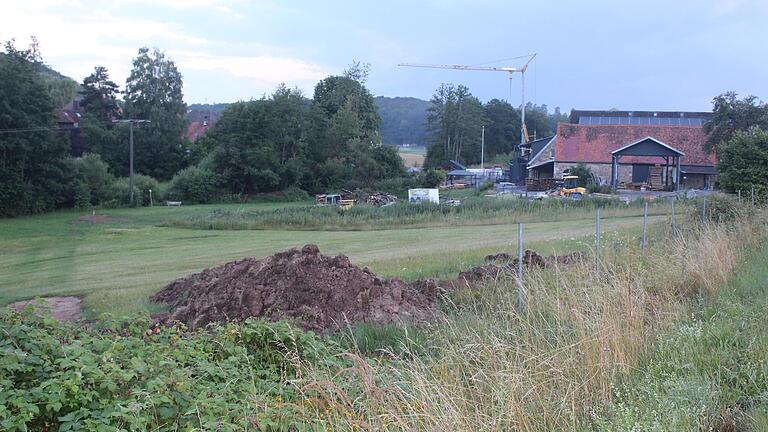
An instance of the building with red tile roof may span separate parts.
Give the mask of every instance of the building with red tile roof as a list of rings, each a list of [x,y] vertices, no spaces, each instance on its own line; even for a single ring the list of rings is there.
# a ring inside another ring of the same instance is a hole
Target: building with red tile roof
[[[644,112],[639,115],[624,111],[575,111],[571,114],[570,123],[558,123],[556,136],[529,158],[528,169],[530,178],[559,178],[576,164],[583,163],[596,175],[601,183],[646,185],[670,189],[677,186],[678,180],[681,188],[709,188],[713,186],[717,176],[715,155],[704,151],[703,145],[707,137],[702,126],[712,114],[708,113],[662,113]]]

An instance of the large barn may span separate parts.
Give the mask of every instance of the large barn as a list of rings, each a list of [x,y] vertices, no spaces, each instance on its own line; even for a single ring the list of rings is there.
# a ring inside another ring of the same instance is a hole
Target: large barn
[[[689,188],[708,189],[713,187],[717,178],[715,155],[707,153],[702,149],[707,136],[703,129],[704,123],[711,117],[711,113],[696,112],[581,111],[573,109],[568,123],[559,123],[555,136],[532,142],[528,165],[528,178],[561,178],[566,171],[580,163],[585,164],[602,183],[617,186],[646,185],[656,189],[670,189]]]

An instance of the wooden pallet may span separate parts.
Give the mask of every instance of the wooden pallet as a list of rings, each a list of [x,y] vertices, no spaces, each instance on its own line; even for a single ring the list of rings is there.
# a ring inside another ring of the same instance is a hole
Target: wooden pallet
[[[662,173],[662,166],[654,166],[649,168],[649,185],[652,190],[660,190],[664,188]]]

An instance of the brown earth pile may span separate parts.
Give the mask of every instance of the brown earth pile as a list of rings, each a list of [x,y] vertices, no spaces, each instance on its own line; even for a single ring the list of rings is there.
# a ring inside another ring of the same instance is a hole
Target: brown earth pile
[[[303,328],[318,331],[335,328],[347,322],[371,321],[381,323],[390,323],[406,321],[421,322],[435,317],[438,313],[434,306],[437,296],[436,284],[407,284],[397,279],[385,279],[377,276],[368,269],[352,265],[345,255],[330,257],[321,254],[317,246],[307,245],[300,249],[293,249],[261,259],[249,258],[215,267],[176,280],[152,297],[153,301],[165,303],[170,306],[170,312],[161,318],[162,322],[182,321],[192,328],[203,327],[209,323],[260,317],[273,321],[284,319],[293,319]]]
[[[496,254],[485,256],[486,263],[469,269],[460,273],[456,279],[441,282],[439,285],[447,289],[454,289],[471,288],[483,283],[504,277],[515,276],[517,272],[518,259],[510,254],[504,252]],[[562,255],[544,256],[532,250],[524,250],[523,265],[527,268],[552,268],[561,265],[569,265],[583,261],[584,252],[575,252]]]

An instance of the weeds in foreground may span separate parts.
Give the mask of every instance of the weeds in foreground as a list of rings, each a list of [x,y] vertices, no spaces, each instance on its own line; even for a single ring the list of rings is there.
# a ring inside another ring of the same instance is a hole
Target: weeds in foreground
[[[766,237],[768,231],[763,223],[743,223],[730,226],[705,225],[673,239],[666,237],[651,245],[646,256],[630,241],[625,248],[612,248],[603,258],[601,276],[596,276],[592,262],[527,274],[525,280],[529,309],[518,314],[514,279],[502,279],[479,290],[453,296],[448,319],[428,331],[429,354],[406,353],[394,360],[370,359],[370,367],[356,370],[357,377],[338,378],[337,382],[364,380],[366,389],[348,403],[332,396],[327,403],[344,408],[328,416],[330,422],[342,430],[359,426],[361,412],[368,428],[418,430],[573,430],[604,428],[611,423],[595,423],[596,414],[623,397],[622,385],[653,350],[660,335],[668,333],[687,318],[697,303],[710,298],[725,284],[744,255]],[[717,387],[707,380],[678,381],[675,388],[681,402],[671,430],[696,430],[717,415]]]

